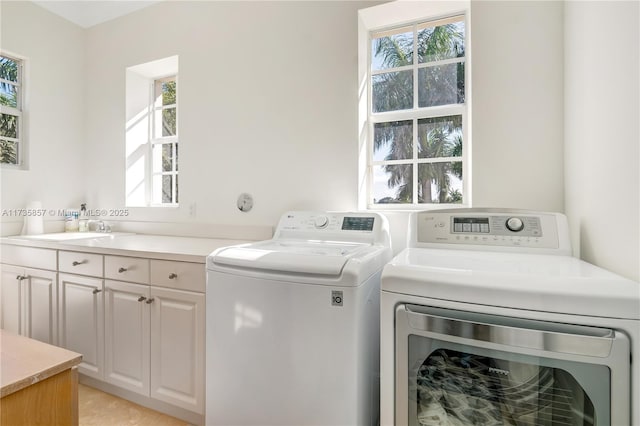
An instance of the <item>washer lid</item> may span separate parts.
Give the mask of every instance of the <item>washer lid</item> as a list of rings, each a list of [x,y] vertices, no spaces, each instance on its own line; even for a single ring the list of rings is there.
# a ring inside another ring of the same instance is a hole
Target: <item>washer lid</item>
[[[400,253],[384,268],[381,284],[382,291],[475,304],[548,312],[640,320],[640,284],[570,256],[534,254],[480,252],[475,251],[410,248]]]
[[[315,275],[327,275],[336,276],[340,275],[346,262],[355,254],[372,245],[359,243],[346,243],[327,241],[301,240],[294,240],[278,239],[220,249],[211,256],[212,263],[216,264],[248,269],[268,270],[272,271],[300,273]]]

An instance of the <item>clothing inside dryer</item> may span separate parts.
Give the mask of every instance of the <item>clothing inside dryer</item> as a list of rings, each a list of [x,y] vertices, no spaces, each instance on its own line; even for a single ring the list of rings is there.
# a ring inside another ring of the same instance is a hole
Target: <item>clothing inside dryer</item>
[[[549,426],[592,426],[598,424],[592,401],[574,377],[563,369],[465,353],[447,349],[436,349],[419,365],[413,367],[415,389],[408,389],[415,399],[417,411],[417,424],[426,426],[439,425],[465,426],[474,425],[488,426],[493,425],[526,426],[532,425]]]

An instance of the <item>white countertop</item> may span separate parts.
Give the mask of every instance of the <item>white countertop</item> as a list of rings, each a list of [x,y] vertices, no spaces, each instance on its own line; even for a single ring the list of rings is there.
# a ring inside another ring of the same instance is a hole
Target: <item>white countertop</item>
[[[44,234],[40,236],[17,236],[3,237],[0,242],[4,244],[16,245],[74,251],[88,252],[126,256],[130,256],[204,263],[208,255],[217,248],[241,244],[249,242],[244,240],[222,239],[169,236],[137,234],[115,233],[97,236],[93,233],[83,238],[79,235],[65,235],[61,233],[58,240],[54,234]]]

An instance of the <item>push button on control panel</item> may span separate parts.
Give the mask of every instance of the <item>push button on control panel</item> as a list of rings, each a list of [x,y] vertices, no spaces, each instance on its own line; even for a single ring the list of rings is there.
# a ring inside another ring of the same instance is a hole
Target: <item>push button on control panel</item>
[[[489,233],[490,231],[488,218],[470,217],[453,217],[453,232],[456,233],[460,232],[465,233]]]

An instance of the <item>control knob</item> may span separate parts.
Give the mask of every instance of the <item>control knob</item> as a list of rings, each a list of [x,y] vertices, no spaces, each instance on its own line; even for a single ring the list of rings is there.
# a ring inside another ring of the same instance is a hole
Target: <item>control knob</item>
[[[327,216],[319,216],[315,218],[314,223],[315,228],[320,229],[326,228],[329,222],[329,220]]]
[[[507,229],[511,230],[509,231],[517,232],[521,231],[524,227],[524,225],[523,221],[519,218],[515,217],[510,217],[512,218],[507,219],[506,224]]]

